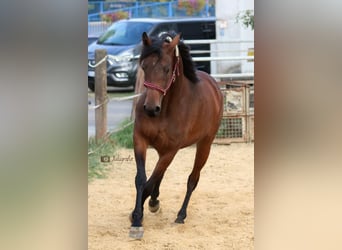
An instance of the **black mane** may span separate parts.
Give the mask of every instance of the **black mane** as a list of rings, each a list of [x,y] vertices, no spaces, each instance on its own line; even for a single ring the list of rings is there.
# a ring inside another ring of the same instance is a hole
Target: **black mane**
[[[199,80],[196,74],[196,68],[194,63],[190,54],[190,48],[186,45],[185,45],[183,41],[180,41],[178,45],[180,55],[182,59],[183,65],[183,69],[184,75],[192,82],[196,84]],[[151,38],[152,44],[149,46],[143,46],[142,53],[141,51],[140,61],[141,61],[152,54],[156,54],[160,57],[161,56],[161,52],[162,44],[165,42],[171,42],[166,39],[169,37],[173,38],[178,34],[172,31],[169,33],[163,33],[157,37],[153,37]]]

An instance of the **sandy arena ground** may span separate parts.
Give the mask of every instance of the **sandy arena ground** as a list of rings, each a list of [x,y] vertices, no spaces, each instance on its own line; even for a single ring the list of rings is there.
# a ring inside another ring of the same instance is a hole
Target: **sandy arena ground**
[[[191,198],[188,208],[188,214],[184,224],[176,224],[174,221],[183,201],[185,195],[187,178],[191,171],[195,154],[195,147],[180,150],[166,172],[160,187],[160,196],[161,210],[155,214],[149,213],[147,201],[145,202],[144,219],[144,236],[142,240],[134,240],[128,237],[130,226],[128,217],[134,206],[135,198],[135,164],[133,150],[121,149],[117,158],[128,158],[124,161],[113,161],[108,178],[95,180],[88,184],[88,249],[92,250],[137,249],[231,249],[253,249],[254,233],[254,144],[236,143],[229,145],[213,145],[208,161],[202,171],[198,185]],[[147,151],[147,177],[151,173],[158,158],[157,154],[152,148]]]

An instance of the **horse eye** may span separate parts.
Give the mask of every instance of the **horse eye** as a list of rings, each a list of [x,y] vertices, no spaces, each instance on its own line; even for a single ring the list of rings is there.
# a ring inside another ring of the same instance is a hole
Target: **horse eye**
[[[169,67],[164,67],[164,71],[166,74],[169,73],[170,69]]]
[[[143,60],[140,65],[140,66],[144,71],[146,68],[146,64],[144,62],[144,60]]]

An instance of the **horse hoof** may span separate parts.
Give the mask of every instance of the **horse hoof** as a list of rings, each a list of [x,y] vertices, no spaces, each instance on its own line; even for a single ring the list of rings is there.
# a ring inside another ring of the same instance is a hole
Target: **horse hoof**
[[[160,208],[160,202],[157,200],[155,205],[153,206],[150,205],[150,201],[149,204],[149,211],[153,213],[156,213]]]
[[[129,232],[129,237],[136,239],[141,239],[143,237],[143,233],[144,233],[143,227],[134,227],[132,226]]]
[[[184,224],[184,219],[180,218],[177,218],[175,221],[175,223],[182,224]]]

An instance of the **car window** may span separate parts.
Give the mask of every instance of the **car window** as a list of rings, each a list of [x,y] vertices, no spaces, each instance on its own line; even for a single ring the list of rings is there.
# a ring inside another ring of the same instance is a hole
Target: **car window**
[[[99,44],[108,45],[131,45],[139,43],[141,40],[141,36],[143,32],[149,32],[153,25],[152,23],[138,22],[116,22],[99,38],[97,43]]]
[[[178,30],[184,34],[184,39],[192,40],[203,39],[214,39],[216,38],[215,31],[215,23],[213,22],[184,22],[182,23],[178,23]]]
[[[159,24],[156,28],[151,34],[151,36],[158,36],[162,33],[171,31],[172,30],[177,32],[176,24],[174,23],[162,23],[164,24]]]

